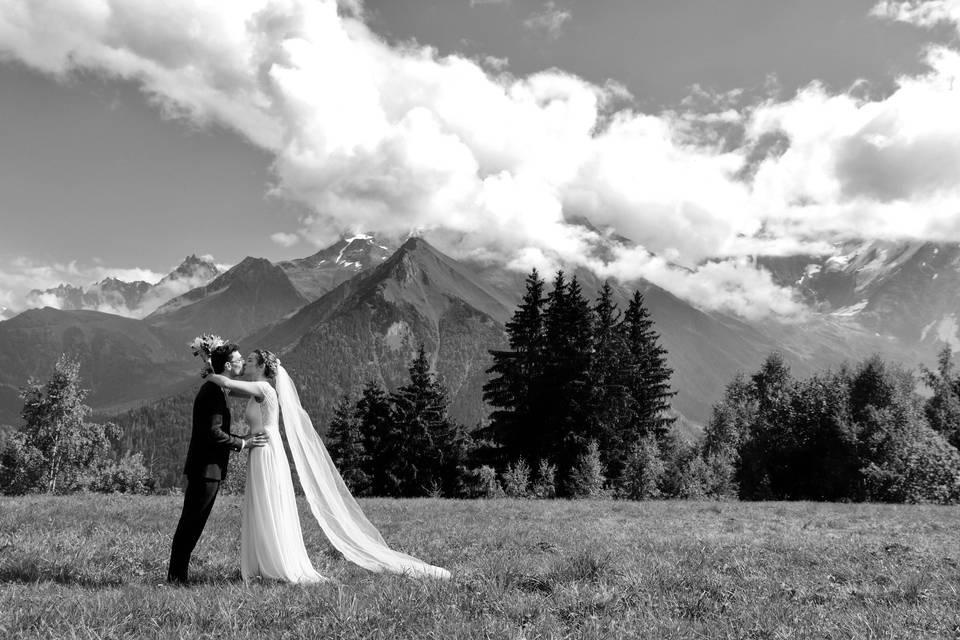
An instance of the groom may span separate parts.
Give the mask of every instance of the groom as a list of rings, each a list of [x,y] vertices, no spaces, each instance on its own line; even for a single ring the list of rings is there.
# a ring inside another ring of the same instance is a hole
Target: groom
[[[202,385],[195,398],[193,408],[192,433],[184,470],[187,480],[181,516],[173,539],[167,581],[174,584],[186,584],[189,560],[202,532],[216,498],[221,482],[226,476],[230,450],[241,451],[246,448],[264,446],[268,438],[263,434],[238,437],[230,433],[231,418],[224,390],[209,380]],[[241,375],[243,368],[243,359],[236,344],[227,344],[213,349],[210,360],[213,371],[232,378]]]

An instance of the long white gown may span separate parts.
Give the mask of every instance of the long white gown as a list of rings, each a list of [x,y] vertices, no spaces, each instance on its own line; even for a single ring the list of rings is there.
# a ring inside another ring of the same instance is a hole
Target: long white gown
[[[282,412],[284,429],[300,482],[312,514],[330,542],[347,560],[373,572],[392,572],[416,578],[450,579],[451,572],[390,548],[374,525],[370,523],[349,491],[300,402],[295,386],[284,368],[277,366],[276,390],[266,381],[257,382],[264,400],[258,404],[252,397],[248,402],[245,413],[252,432],[265,431],[269,436],[267,446],[252,449],[249,456],[241,529],[241,572],[245,581],[257,576],[293,582],[318,582],[327,580],[313,568],[305,549],[290,470],[280,436],[279,421]]]
[[[257,576],[296,583],[308,583],[326,581],[324,577],[314,569],[305,548],[293,484],[279,429],[279,406],[277,394],[268,382],[256,382],[264,398],[260,403],[251,397],[246,405],[245,416],[252,433],[266,432],[269,437],[266,446],[250,449],[246,484],[241,519],[241,573],[245,582]]]

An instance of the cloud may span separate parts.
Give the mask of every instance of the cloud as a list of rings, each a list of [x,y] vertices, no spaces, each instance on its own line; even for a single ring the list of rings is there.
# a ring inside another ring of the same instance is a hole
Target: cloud
[[[401,237],[416,229],[458,256],[484,256],[519,269],[537,262],[584,266],[625,279],[644,277],[701,306],[751,315],[798,313],[790,290],[778,288],[746,258],[761,253],[830,251],[828,240],[850,237],[960,240],[960,82],[960,54],[948,47],[929,48],[925,73],[899,79],[894,90],[883,98],[865,99],[860,86],[835,94],[815,82],[786,99],[733,92],[716,96],[697,88],[675,110],[641,113],[627,90],[613,81],[600,86],[555,68],[520,78],[458,55],[440,56],[435,49],[410,43],[392,47],[365,26],[361,5],[352,8],[329,0],[239,0],[235,2],[172,0],[161,4],[108,0],[98,3],[21,2],[0,4],[0,50],[36,69],[63,77],[79,69],[135,80],[167,116],[226,126],[273,155],[274,193],[309,207],[296,232],[274,234],[280,244],[296,236],[324,245],[346,232],[369,231]],[[924,4],[880,3],[873,14],[923,25],[948,19],[957,3]],[[633,239],[640,246],[602,261],[594,257],[599,234],[567,221],[579,215]],[[543,7],[543,29],[562,29],[570,15],[550,2]]]
[[[20,256],[5,260],[0,259],[0,307],[6,307],[8,316],[26,309],[47,306],[60,309],[77,308],[93,310],[135,318],[145,317],[162,304],[194,288],[207,284],[211,280],[209,270],[200,269],[187,273],[163,274],[144,268],[115,268],[100,264],[86,265],[73,261],[69,263],[42,263]],[[152,285],[139,300],[133,299],[131,306],[120,291],[102,285],[106,278],[113,278],[129,283],[141,281]],[[222,273],[230,265],[217,265]],[[210,256],[203,256],[211,262]]]
[[[13,312],[19,312],[26,308],[48,306],[61,309],[64,300],[53,293],[30,294],[32,290],[46,291],[64,284],[82,287],[88,290],[100,290],[93,284],[108,278],[115,278],[129,282],[140,280],[153,284],[161,280],[163,274],[140,268],[114,268],[101,265],[84,265],[77,262],[44,264],[21,256],[0,260],[0,306],[6,307]],[[108,295],[85,308],[134,317],[135,312],[127,308],[121,297]]]
[[[491,55],[488,55],[483,58],[483,61],[487,66],[496,71],[503,71],[509,66],[509,59],[505,57],[499,57]]]
[[[541,10],[533,14],[523,21],[524,28],[543,34],[552,39],[558,38],[562,35],[564,25],[573,17],[569,10],[557,8],[555,1],[548,1],[543,6]]]
[[[893,20],[928,28],[944,22],[951,22],[955,24],[960,24],[960,3],[956,0],[923,0],[901,1],[883,0],[872,8],[870,13],[875,17]]]
[[[270,236],[272,241],[284,247],[291,247],[300,241],[300,236],[294,233],[276,232]]]

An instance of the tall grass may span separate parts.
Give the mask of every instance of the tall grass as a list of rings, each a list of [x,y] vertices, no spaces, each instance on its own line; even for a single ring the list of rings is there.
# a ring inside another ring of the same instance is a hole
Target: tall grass
[[[930,638],[960,638],[960,509],[950,507],[792,503],[748,503],[480,500],[476,501],[367,499],[361,505],[391,545],[452,570],[454,579],[442,582],[368,573],[344,561],[328,545],[306,509],[301,512],[307,545],[316,566],[333,582],[306,587],[260,581],[246,586],[239,577],[239,497],[220,497],[190,567],[197,583],[182,589],[164,584],[170,540],[181,507],[179,497],[84,496],[0,498],[0,637],[5,638]]]

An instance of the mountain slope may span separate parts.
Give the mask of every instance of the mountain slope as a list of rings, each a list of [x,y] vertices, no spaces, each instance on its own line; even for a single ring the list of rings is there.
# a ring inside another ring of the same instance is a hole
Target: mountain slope
[[[293,286],[283,270],[264,259],[249,257],[206,285],[192,290],[166,303],[145,319],[151,325],[165,329],[181,340],[187,341],[193,336],[203,332],[215,333],[234,340],[253,332],[308,302]]]
[[[287,275],[296,289],[309,300],[315,300],[332,289],[364,270],[377,265],[384,261],[393,252],[385,246],[378,244],[371,235],[359,235],[344,239],[306,258],[282,262],[277,264]]]
[[[939,347],[948,342],[956,350],[960,349],[960,302],[956,294],[960,287],[960,243],[870,241],[846,243],[837,247],[837,254],[832,256],[802,256],[758,259],[759,265],[770,270],[778,283],[797,286],[812,304],[832,317],[845,317],[875,333],[892,337],[919,348],[920,359],[928,362]]]
[[[139,320],[93,311],[82,310],[64,311],[50,308],[25,311],[11,319],[0,323],[0,377],[0,422],[15,423],[21,406],[16,392],[31,376],[45,381],[51,374],[54,364],[63,352],[80,357],[82,384],[91,390],[87,403],[95,408],[104,409],[135,401],[161,396],[177,381],[182,379],[191,365],[189,349],[178,349],[170,335]]]
[[[421,342],[450,394],[452,416],[471,425],[487,414],[479,393],[491,362],[487,350],[504,344],[503,322],[512,311],[499,294],[485,286],[469,268],[442,254],[422,239],[411,238],[387,260],[368,272],[361,273],[288,318],[243,341],[244,349],[263,346],[280,352],[283,361],[300,386],[305,405],[320,425],[327,423],[333,405],[343,392],[356,392],[369,379],[376,379],[391,390],[406,381],[409,364]]]

